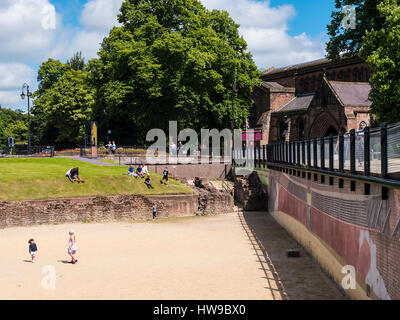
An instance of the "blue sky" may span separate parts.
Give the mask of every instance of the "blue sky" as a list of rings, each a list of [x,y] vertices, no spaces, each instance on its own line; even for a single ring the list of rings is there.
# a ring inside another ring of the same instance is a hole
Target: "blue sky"
[[[71,57],[75,51],[81,50],[87,59],[95,57],[99,44],[110,28],[117,24],[116,17],[122,0],[0,0],[0,41],[3,45],[0,54],[0,106],[25,109],[25,103],[18,100],[22,83],[29,82],[34,91],[37,87],[36,79],[38,66],[50,57],[64,61]],[[326,26],[329,22],[331,13],[334,8],[334,0],[200,0],[209,9],[227,10],[235,21],[241,25],[240,32],[245,39],[259,69],[265,69],[273,66],[278,67],[320,58],[325,55]],[[53,8],[55,13],[56,28],[49,30],[43,29],[43,8]]]

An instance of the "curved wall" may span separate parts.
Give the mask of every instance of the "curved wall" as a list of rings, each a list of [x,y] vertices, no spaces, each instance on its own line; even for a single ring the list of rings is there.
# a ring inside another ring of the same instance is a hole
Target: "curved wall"
[[[347,275],[341,272],[344,266],[351,266],[355,268],[357,284],[355,289],[346,290],[351,297],[357,299],[373,298],[378,299],[400,299],[400,190],[389,189],[389,200],[382,200],[382,187],[378,185],[371,185],[370,195],[364,195],[364,183],[356,183],[356,191],[351,191],[351,180],[344,180],[344,187],[339,189],[339,179],[335,178],[333,186],[329,186],[329,177],[325,176],[326,181],[321,184],[321,175],[317,175],[318,181],[314,181],[314,175],[309,179],[305,179],[282,172],[269,170],[269,211],[318,261],[325,270],[341,285]]]

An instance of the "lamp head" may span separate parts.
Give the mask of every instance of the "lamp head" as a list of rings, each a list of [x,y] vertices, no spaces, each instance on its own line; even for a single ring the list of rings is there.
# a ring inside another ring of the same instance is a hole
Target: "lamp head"
[[[24,100],[26,95],[24,95],[26,94],[22,92],[21,95],[20,95],[22,100]]]

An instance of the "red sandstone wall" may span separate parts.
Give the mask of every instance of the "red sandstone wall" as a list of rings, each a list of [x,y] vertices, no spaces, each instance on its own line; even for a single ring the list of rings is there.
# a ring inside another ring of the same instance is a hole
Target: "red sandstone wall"
[[[144,220],[152,219],[152,205],[157,204],[158,212],[158,216],[162,218],[169,217],[189,216],[211,214],[221,214],[228,213],[233,211],[233,200],[231,196],[227,194],[215,191],[205,195],[202,193],[202,204],[200,209],[198,194],[178,195],[147,196],[135,195],[121,195],[106,197],[101,197],[47,200],[33,201],[9,202],[0,202],[0,228],[20,226],[27,226],[45,224],[58,224],[78,222],[107,221]]]
[[[291,216],[307,227],[309,231],[316,235],[328,245],[346,264],[354,266],[358,277],[364,283],[365,287],[370,286],[373,293],[381,299],[400,299],[400,229],[395,232],[400,220],[400,190],[390,190],[389,200],[381,200],[381,187],[377,185],[371,185],[371,195],[367,196],[363,194],[363,184],[357,184],[355,193],[350,191],[350,182],[346,181],[343,189],[338,188],[338,178],[333,186],[327,185],[271,170],[269,174],[269,196],[270,210],[280,211]]]

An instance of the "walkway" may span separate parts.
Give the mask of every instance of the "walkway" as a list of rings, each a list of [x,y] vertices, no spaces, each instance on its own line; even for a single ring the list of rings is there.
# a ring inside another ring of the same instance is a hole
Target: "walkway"
[[[6,229],[0,230],[0,261],[1,267],[0,280],[1,286],[0,299],[190,299],[201,300],[240,299],[270,300],[293,299],[345,299],[340,291],[302,249],[302,258],[292,259],[286,257],[286,251],[296,245],[286,232],[266,213],[234,213],[225,215],[164,220],[153,223],[127,223],[56,225]],[[66,252],[67,232],[71,227],[76,231],[79,263],[75,265],[69,264]],[[36,264],[31,264],[27,250],[27,239],[35,238],[39,249]],[[52,269],[55,273],[56,290],[45,290],[42,287]]]
[[[96,159],[87,158],[78,156],[57,156],[57,158],[68,158],[85,162],[90,163],[94,165],[103,166],[120,166],[117,164],[107,162],[103,162]]]

